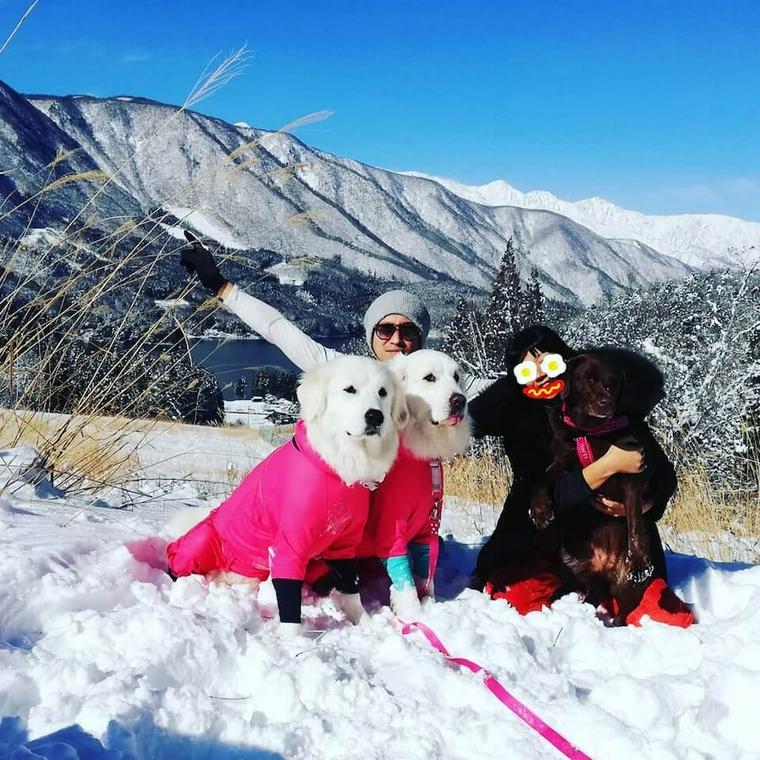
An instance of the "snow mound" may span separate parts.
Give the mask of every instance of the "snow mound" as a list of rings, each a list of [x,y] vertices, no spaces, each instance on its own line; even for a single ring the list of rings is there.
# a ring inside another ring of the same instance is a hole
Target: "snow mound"
[[[87,509],[68,498],[56,504],[31,498],[17,508],[3,526],[5,560],[0,566],[0,703],[3,715],[19,717],[0,726],[0,745],[42,754],[39,742],[66,745],[68,754],[43,756],[95,758],[214,757],[363,758],[504,758],[554,758],[555,751],[493,698],[477,676],[449,667],[419,634],[402,637],[387,608],[375,604],[367,627],[348,626],[331,598],[305,601],[305,621],[313,636],[285,642],[276,634],[274,592],[267,582],[255,598],[246,586],[223,586],[195,576],[172,582],[164,571],[164,540],[156,536],[176,508],[177,498],[171,495],[135,511]],[[442,600],[425,608],[422,617],[453,654],[470,658],[490,670],[506,688],[591,757],[656,758],[756,757],[760,751],[760,736],[754,725],[754,699],[760,679],[760,568],[721,566],[685,557],[669,557],[680,592],[695,605],[701,624],[685,630],[645,622],[642,628],[605,629],[591,607],[569,595],[549,609],[521,617],[505,603],[463,588],[480,539],[466,534],[455,510],[450,508],[445,540],[437,582]]]

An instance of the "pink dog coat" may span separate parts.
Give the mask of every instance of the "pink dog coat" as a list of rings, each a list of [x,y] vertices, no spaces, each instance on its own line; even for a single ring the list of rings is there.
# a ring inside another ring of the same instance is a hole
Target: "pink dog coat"
[[[433,505],[433,487],[430,461],[416,458],[411,451],[402,445],[394,464],[376,491],[372,493],[370,511],[359,556],[376,556],[382,559],[406,555],[409,543],[423,543],[437,548],[437,533],[431,522],[431,512]],[[430,576],[434,574],[435,555],[431,552]]]
[[[304,423],[299,420],[293,440],[277,449],[253,469],[227,499],[204,520],[167,547],[169,568],[175,575],[204,574],[215,571],[230,571],[246,576],[265,579],[271,574],[273,578],[304,580],[308,561],[321,556],[327,559],[348,559],[356,557],[369,509],[369,490],[361,484],[348,486],[313,449],[308,440]]]

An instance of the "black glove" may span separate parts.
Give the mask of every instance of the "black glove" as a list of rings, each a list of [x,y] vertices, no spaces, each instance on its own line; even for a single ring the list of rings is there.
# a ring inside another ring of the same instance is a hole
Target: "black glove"
[[[184,234],[190,246],[182,251],[180,258],[180,262],[190,274],[195,273],[203,286],[215,295],[227,282],[222,276],[210,252],[205,248],[194,234],[185,229]]]

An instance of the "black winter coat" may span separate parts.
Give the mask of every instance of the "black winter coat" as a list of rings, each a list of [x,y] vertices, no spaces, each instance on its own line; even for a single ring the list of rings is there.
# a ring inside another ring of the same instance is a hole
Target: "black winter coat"
[[[542,401],[525,397],[510,377],[503,377],[474,399],[469,405],[474,437],[499,436],[513,473],[513,481],[494,532],[479,554],[474,575],[475,586],[483,585],[493,569],[518,562],[545,551],[545,535],[534,527],[529,514],[531,489],[544,475],[553,458],[551,452],[552,432],[548,416],[559,400]],[[574,510],[594,509],[589,502],[593,493],[579,468],[566,474],[556,481],[552,495],[555,514],[569,518]],[[650,550],[658,571],[666,578],[664,555],[654,522],[661,516],[673,489],[667,489],[667,494],[647,515],[650,538]]]

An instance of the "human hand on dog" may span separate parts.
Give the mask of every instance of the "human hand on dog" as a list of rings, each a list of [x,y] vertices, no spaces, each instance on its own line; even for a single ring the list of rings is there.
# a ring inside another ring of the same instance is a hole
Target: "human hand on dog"
[[[624,503],[612,500],[600,494],[596,494],[591,500],[592,506],[600,512],[610,517],[621,518],[626,516],[626,508]],[[643,503],[641,512],[645,513],[653,508],[654,502],[650,500]]]
[[[185,229],[184,234],[190,246],[182,251],[180,258],[180,262],[190,274],[196,274],[204,288],[216,295],[228,283],[221,274],[211,253],[206,249],[195,235]]]
[[[621,447],[617,445],[612,445],[608,451],[601,457],[600,461],[603,460],[613,475],[616,473],[637,474],[641,472],[645,469],[646,465],[644,460],[643,451],[638,445],[634,448],[629,449]]]

